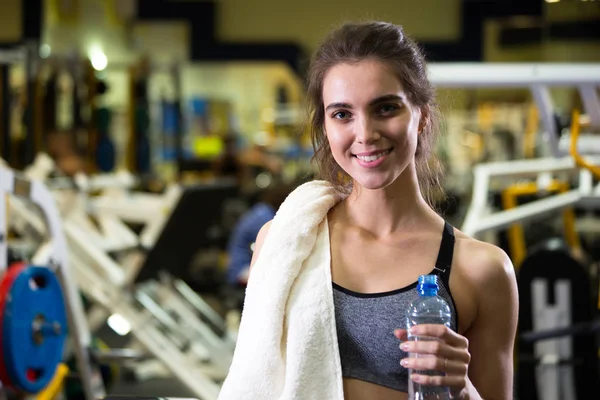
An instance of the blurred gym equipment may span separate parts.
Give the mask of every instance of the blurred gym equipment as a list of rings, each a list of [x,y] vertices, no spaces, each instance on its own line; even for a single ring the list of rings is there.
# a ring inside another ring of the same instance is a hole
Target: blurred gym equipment
[[[90,335],[70,267],[66,242],[62,232],[59,213],[52,198],[52,194],[39,181],[29,181],[15,174],[10,170],[0,166],[0,269],[2,273],[1,295],[2,311],[1,329],[2,339],[0,378],[4,390],[12,390],[20,394],[39,394],[46,388],[53,390],[64,375],[63,358],[63,347],[68,334],[69,340],[69,352],[73,352],[77,361],[78,372],[86,399],[90,400],[103,397],[105,393],[98,369],[90,362]],[[42,211],[45,236],[44,249],[45,259],[33,264],[23,263],[7,266],[8,233],[6,229],[7,212],[5,199],[10,198],[12,202],[17,196],[36,205]],[[22,324],[27,319],[31,324]]]
[[[569,183],[553,180],[545,183],[543,187],[538,187],[537,182],[519,182],[509,186],[502,191],[502,197],[503,207],[505,210],[515,208],[519,203],[519,197],[524,196],[534,196],[541,193],[545,194],[550,193],[563,193],[569,191]],[[522,224],[513,224],[508,227],[509,253],[515,267],[519,269],[521,264],[528,253],[526,248],[527,242]],[[572,206],[562,210],[565,238],[570,248],[577,249],[581,248],[579,237],[575,230],[575,214]]]
[[[540,244],[539,249],[532,249],[530,254],[524,261],[519,272],[519,293],[521,311],[519,317],[519,330],[522,334],[518,347],[519,363],[517,375],[519,398],[551,400],[586,398],[588,393],[597,392],[600,386],[598,380],[600,373],[598,354],[598,345],[593,327],[599,332],[598,325],[600,320],[593,322],[596,313],[590,273],[584,265],[573,258],[570,248],[558,239]],[[552,331],[569,329],[574,327],[580,328],[569,332],[560,332],[555,335],[548,335]],[[585,325],[590,327],[584,330]]]
[[[129,130],[127,150],[127,170],[143,175],[150,173],[151,154],[149,133],[150,125],[150,106],[148,96],[148,82],[151,65],[148,58],[144,58],[135,65],[130,67],[128,76],[129,94],[128,115],[129,113]]]
[[[556,121],[556,115],[550,91],[551,87],[558,86],[576,87],[580,94],[584,107],[584,111],[589,117],[592,126],[600,127],[600,100],[596,91],[600,83],[600,65],[592,63],[587,64],[523,63],[437,63],[432,63],[428,69],[431,82],[438,88],[529,88],[535,101],[543,129],[549,148],[549,154],[553,157],[560,157],[569,153],[569,139],[562,139]],[[600,150],[599,141],[595,140],[596,147],[590,150]]]
[[[109,171],[114,168],[115,151],[108,130],[110,119],[109,110],[98,107],[98,97],[107,92],[107,86],[96,74],[89,61],[80,59],[75,56],[60,57],[55,55],[45,59],[40,58],[39,49],[34,43],[0,51],[0,114],[2,118],[0,129],[2,140],[0,145],[1,155],[13,169],[21,170],[32,163],[37,153],[48,150],[53,157],[64,158],[70,157],[71,163],[80,156],[85,155],[89,163],[80,167],[93,170]]]
[[[21,46],[0,51],[0,112],[2,119],[0,130],[2,134],[1,153],[2,158],[11,166],[22,167],[29,164],[33,159],[36,152],[36,147],[41,140],[39,125],[36,118],[41,111],[42,107],[39,82],[36,78],[37,67],[35,62],[37,58],[36,51],[30,46]],[[24,69],[24,86],[19,93],[14,93],[10,83],[11,68],[17,65]],[[16,106],[20,110],[21,121],[13,121],[13,110]],[[17,132],[13,132],[12,123],[17,123],[23,127]]]
[[[155,278],[161,270],[166,270],[177,276],[189,276],[189,272],[177,268],[186,268],[190,265],[200,249],[225,249],[228,236],[228,229],[233,228],[233,222],[237,214],[235,210],[239,193],[239,189],[233,180],[225,180],[217,182],[187,186],[183,188],[181,196],[169,215],[168,220],[150,249],[144,264],[136,279],[141,282],[147,279]],[[234,212],[234,216],[228,221],[229,212]]]
[[[168,260],[160,258],[162,252],[152,250],[158,245],[161,249],[166,239],[171,242],[173,238],[189,247],[196,238],[195,249],[204,245],[200,235],[194,234],[200,226],[194,221],[202,221],[213,224],[219,221],[215,206],[220,208],[224,196],[211,197],[211,188],[198,188],[189,191],[174,187],[163,195],[137,194],[124,189],[130,181],[127,174],[114,174],[88,180],[83,176],[75,176],[73,188],[60,187],[52,192],[60,209],[70,257],[74,262],[74,276],[83,294],[92,304],[87,314],[89,327],[92,333],[106,323],[127,339],[126,347],[151,356],[151,361],[138,359],[132,369],[139,377],[171,374],[181,381],[200,399],[213,399],[217,397],[220,383],[226,375],[233,352],[234,341],[223,319],[194,291],[181,279],[159,272],[165,270],[175,274],[183,274],[185,262],[180,257],[192,258],[194,251],[190,248]],[[19,202],[12,202],[11,209],[14,219],[13,227],[24,235],[35,233],[37,237],[43,232],[41,222],[36,214]],[[27,171],[42,180],[51,168],[48,160],[40,156],[37,165],[33,165]],[[139,237],[121,218],[144,224],[149,231],[143,230]],[[131,251],[143,254],[129,262],[127,257],[115,258],[115,254],[125,254]],[[189,205],[202,212],[196,218],[190,218]],[[91,197],[89,187],[104,188],[99,195]],[[48,256],[40,250],[33,259],[38,262]],[[234,193],[226,184],[224,193]],[[189,231],[173,232],[182,226]],[[205,200],[207,207],[197,207]],[[110,189],[111,179],[116,188]]]
[[[561,158],[548,158],[481,164],[474,167],[474,183],[471,203],[461,229],[466,233],[473,236],[480,237],[486,232],[506,228],[516,222],[525,222],[551,215],[564,208],[576,205],[584,207],[592,207],[598,204],[600,196],[600,185],[594,185],[592,173],[588,170],[578,168],[572,157],[563,157]],[[492,188],[507,188],[506,184],[502,185],[501,182],[517,178],[538,180],[540,189],[545,188],[545,183],[551,182],[555,174],[568,176],[577,181],[576,186],[569,191],[552,195],[542,199],[533,201],[507,210],[493,211],[488,204],[488,194]],[[587,158],[592,162],[600,162],[600,156]]]
[[[600,170],[597,166],[600,162],[597,155],[583,157],[577,149],[581,122],[590,123],[574,110],[569,137],[570,157],[523,160],[500,163],[482,164],[475,167],[473,197],[462,228],[465,233],[494,242],[491,232],[509,228],[509,248],[517,272],[520,302],[519,325],[519,340],[517,347],[516,389],[519,399],[549,400],[586,398],[588,392],[597,392],[600,373],[597,332],[599,332],[598,311],[600,307],[597,288],[599,281],[593,279],[594,273],[586,264],[591,261],[582,250],[573,207],[591,212],[600,208]],[[538,243],[526,245],[523,231],[525,223],[530,226],[543,220],[547,224],[559,210],[563,210],[562,235],[552,238],[552,232],[546,233],[549,237],[537,239]],[[504,199],[504,210],[495,211],[488,201],[491,190],[502,191]],[[541,195],[540,198],[518,205],[515,197],[524,193]],[[589,140],[598,140],[590,135]],[[513,183],[516,177],[520,183]]]

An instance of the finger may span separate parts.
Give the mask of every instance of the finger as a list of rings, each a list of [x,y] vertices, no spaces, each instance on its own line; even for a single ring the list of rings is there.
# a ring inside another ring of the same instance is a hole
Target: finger
[[[399,339],[404,341],[407,340],[408,340],[408,333],[406,329],[397,329],[394,331],[394,335]]]
[[[470,362],[471,356],[467,349],[453,347],[441,341],[435,340],[431,341],[406,341],[400,344],[400,349],[408,353],[415,354],[427,354],[434,355],[441,358],[463,362],[467,364]]]
[[[400,361],[402,366],[413,370],[425,371],[426,370],[442,372],[451,375],[466,375],[468,367],[466,363],[458,361],[450,360],[433,356],[425,356],[427,357],[411,358],[406,358]]]
[[[452,392],[458,392],[462,390],[466,385],[466,380],[465,376],[454,375],[438,376],[434,376],[418,374],[411,374],[410,379],[413,381],[426,386],[445,386],[450,388]]]
[[[468,340],[463,336],[458,334],[444,325],[438,324],[422,324],[411,327],[409,332],[410,336],[420,336],[440,338],[450,345],[456,347],[461,347],[468,348]]]

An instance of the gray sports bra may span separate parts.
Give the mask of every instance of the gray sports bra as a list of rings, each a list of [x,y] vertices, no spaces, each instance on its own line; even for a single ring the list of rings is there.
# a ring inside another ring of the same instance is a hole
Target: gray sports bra
[[[399,348],[399,341],[393,334],[394,330],[403,326],[404,314],[415,294],[416,282],[409,286],[388,292],[368,294],[354,292],[333,283],[333,290],[336,324],[343,377],[357,379],[388,387],[403,392],[408,392],[408,370],[400,365],[400,360],[408,355]],[[456,332],[458,318],[456,308],[449,289],[449,279],[455,239],[453,227],[446,221],[436,264],[431,273],[439,276],[439,295],[447,301],[453,313],[452,328]]]

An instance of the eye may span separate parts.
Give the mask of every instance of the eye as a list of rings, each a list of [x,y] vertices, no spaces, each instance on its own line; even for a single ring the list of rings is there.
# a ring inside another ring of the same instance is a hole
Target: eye
[[[332,118],[343,120],[344,120],[350,117],[350,113],[346,111],[338,111],[332,114]]]
[[[379,113],[382,114],[389,114],[394,112],[400,108],[398,105],[394,104],[383,104],[379,109]]]

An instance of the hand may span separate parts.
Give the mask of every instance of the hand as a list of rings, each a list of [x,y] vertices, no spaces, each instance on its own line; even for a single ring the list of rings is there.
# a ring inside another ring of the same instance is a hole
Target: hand
[[[399,328],[394,332],[396,337],[403,341],[400,346],[403,351],[411,353],[432,355],[429,357],[417,358],[411,357],[400,360],[403,367],[417,370],[432,370],[445,373],[445,376],[433,376],[414,374],[410,378],[417,383],[433,386],[446,386],[450,388],[452,398],[462,400],[468,400],[468,366],[471,358],[468,348],[468,339],[456,333],[444,325],[424,324],[411,327],[411,336],[422,336],[439,339],[432,341],[408,341],[407,331]]]

